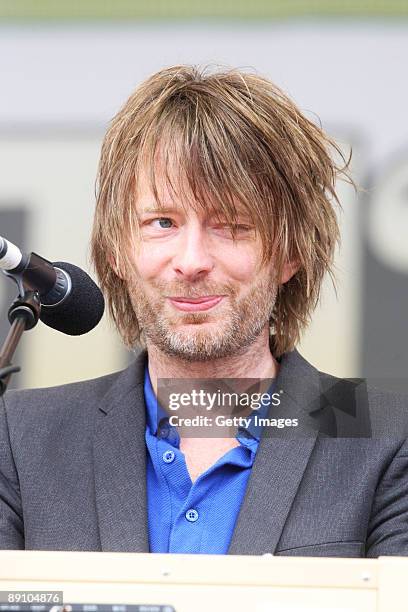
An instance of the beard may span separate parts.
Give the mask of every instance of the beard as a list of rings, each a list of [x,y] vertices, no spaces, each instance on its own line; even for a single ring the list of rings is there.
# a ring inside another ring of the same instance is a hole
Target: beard
[[[277,287],[271,276],[259,278],[244,296],[238,297],[233,283],[213,285],[209,283],[205,284],[192,284],[187,288],[180,282],[167,283],[159,282],[151,283],[152,295],[148,294],[141,279],[133,276],[129,288],[129,293],[142,335],[148,342],[167,355],[190,361],[204,361],[235,356],[254,343],[271,319],[277,296]],[[184,312],[175,310],[163,295],[181,295],[192,298],[204,295],[222,295],[226,296],[214,310],[199,312]]]

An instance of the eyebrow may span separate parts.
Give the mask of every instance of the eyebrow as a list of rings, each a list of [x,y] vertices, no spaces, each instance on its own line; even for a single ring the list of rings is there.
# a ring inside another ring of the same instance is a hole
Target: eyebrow
[[[159,213],[163,215],[167,213],[181,213],[185,212],[183,208],[172,206],[174,205],[168,204],[161,208],[154,206],[148,206],[141,209],[138,213],[139,215],[150,214],[155,214]],[[245,222],[251,222],[250,217],[246,211],[237,211],[237,215],[238,219],[242,219]]]
[[[160,207],[154,206],[150,207],[146,207],[139,211],[139,214],[158,213],[180,212],[182,209],[169,205],[164,206],[166,207]]]

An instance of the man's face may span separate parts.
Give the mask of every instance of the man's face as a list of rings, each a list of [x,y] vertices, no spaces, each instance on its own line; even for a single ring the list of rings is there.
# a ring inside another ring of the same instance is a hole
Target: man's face
[[[152,344],[166,354],[192,361],[203,361],[237,355],[240,350],[251,345],[263,332],[269,335],[269,321],[276,298],[277,286],[273,279],[273,265],[260,268],[261,242],[249,220],[243,217],[238,219],[239,229],[236,240],[232,240],[229,227],[216,221],[203,211],[198,213],[191,209],[187,211],[162,187],[161,197],[167,211],[155,211],[155,200],[146,177],[141,174],[136,205],[140,231],[140,241],[132,246],[132,268],[126,274],[133,307],[148,344]]]

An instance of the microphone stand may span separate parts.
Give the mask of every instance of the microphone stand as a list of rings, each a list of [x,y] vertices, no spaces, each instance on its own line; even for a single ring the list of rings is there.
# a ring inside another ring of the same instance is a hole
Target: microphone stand
[[[38,291],[27,290],[20,285],[20,294],[12,304],[9,309],[8,314],[8,318],[11,324],[11,328],[1,349],[0,356],[0,397],[5,393],[12,374],[21,370],[20,367],[12,365],[11,361],[17,347],[20,339],[24,331],[32,329],[38,322],[41,310],[41,305]]]

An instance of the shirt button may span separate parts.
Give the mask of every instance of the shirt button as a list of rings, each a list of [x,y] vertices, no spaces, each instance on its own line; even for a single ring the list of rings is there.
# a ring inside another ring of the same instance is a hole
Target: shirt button
[[[164,462],[167,463],[171,463],[174,461],[175,457],[175,453],[171,450],[168,450],[164,452],[162,457]]]
[[[189,509],[186,513],[185,515],[186,519],[190,522],[194,522],[198,520],[199,515],[196,509]]]

